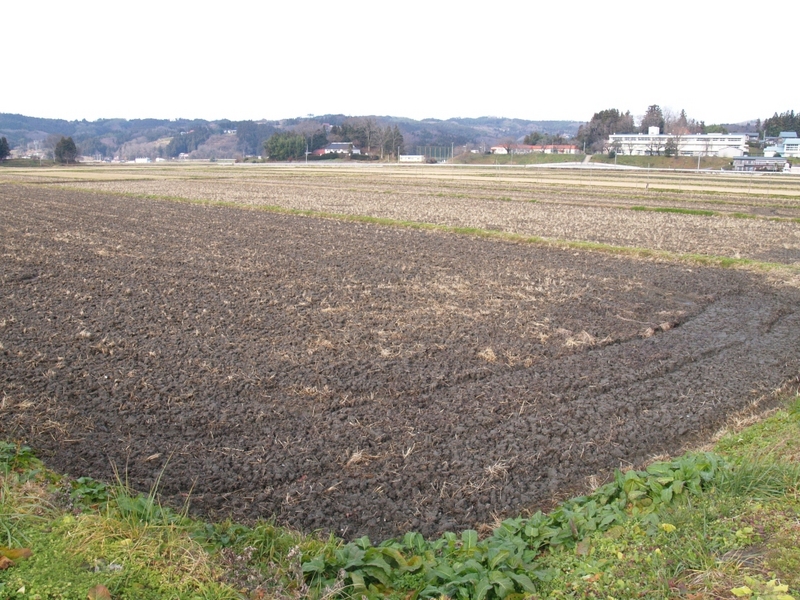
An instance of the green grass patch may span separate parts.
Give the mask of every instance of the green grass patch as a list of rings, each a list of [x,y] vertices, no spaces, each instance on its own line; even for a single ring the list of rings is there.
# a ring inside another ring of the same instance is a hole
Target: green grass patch
[[[716,216],[720,214],[716,212],[708,210],[693,209],[669,207],[632,206],[629,210],[638,211],[654,212],[663,213],[670,213],[690,215],[701,216]]]

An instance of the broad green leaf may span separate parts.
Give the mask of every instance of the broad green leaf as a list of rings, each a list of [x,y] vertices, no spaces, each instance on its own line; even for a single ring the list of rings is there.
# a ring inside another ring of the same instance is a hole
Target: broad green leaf
[[[730,592],[737,597],[747,597],[752,596],[753,592],[750,588],[746,586],[741,586],[743,587],[733,588]]]
[[[368,576],[378,580],[384,585],[388,585],[390,580],[390,572],[388,573],[381,568],[376,566],[370,565],[366,565],[360,569],[361,573]]]
[[[534,527],[534,526],[529,525],[527,526],[526,526],[524,531],[526,536],[530,537],[531,538],[535,538],[539,536],[540,535],[540,531],[538,527]]]
[[[313,559],[302,564],[302,571],[305,573],[323,573],[325,569],[326,565],[324,560],[322,556],[318,556]]]
[[[501,598],[505,598],[510,593],[514,591],[514,582],[508,577],[506,573],[498,571],[491,571],[489,574],[489,580],[495,589],[497,595]]]
[[[486,571],[486,568],[479,562],[473,559],[470,559],[463,564],[459,572],[465,572],[482,573]]]
[[[371,547],[371,543],[368,536],[364,536],[354,541],[354,544],[358,547],[365,550]]]
[[[364,563],[365,566],[370,566],[378,568],[382,570],[386,573],[391,573],[392,568],[383,558],[382,556],[374,554],[365,558]]]
[[[415,555],[406,561],[406,565],[402,568],[408,572],[412,572],[416,571],[422,567],[424,563],[422,557]]]
[[[358,592],[362,592],[366,590],[364,578],[361,573],[353,571],[346,574],[351,580],[353,587],[354,591]]]
[[[454,570],[448,565],[444,563],[440,563],[436,565],[436,567],[432,568],[429,572],[437,577],[443,581],[449,581],[453,579],[456,574]]]
[[[534,593],[536,592],[536,588],[531,579],[527,575],[510,572],[506,574],[523,588],[527,592]]]
[[[628,499],[631,501],[635,501],[647,495],[646,494],[645,492],[640,490],[633,490],[629,492],[628,493]]]
[[[612,523],[617,520],[617,515],[612,513],[607,515],[600,521],[599,526],[601,529]]]
[[[475,588],[474,597],[475,600],[483,600],[486,596],[488,592],[492,589],[492,584],[488,580],[484,578],[479,581]]]
[[[346,570],[356,567],[361,566],[363,563],[365,551],[354,546],[347,546],[347,551],[343,553],[344,561],[339,562],[345,562],[343,568]]]
[[[473,530],[466,530],[462,532],[463,550],[469,553],[474,549],[478,542],[478,535],[477,531]]]
[[[490,550],[489,568],[494,569],[501,563],[507,559],[510,553],[507,549],[499,549],[494,552]]]
[[[386,557],[392,560],[401,570],[405,570],[407,566],[407,562],[405,558],[401,552],[397,549],[392,547],[381,547],[377,549],[377,550]]]

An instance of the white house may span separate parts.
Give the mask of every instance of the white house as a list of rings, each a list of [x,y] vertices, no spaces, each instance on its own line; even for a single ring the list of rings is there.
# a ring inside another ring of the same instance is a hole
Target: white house
[[[795,158],[800,157],[800,138],[798,138],[796,132],[781,132],[779,138],[782,143],[769,146],[764,149],[764,156],[771,157],[779,156],[784,157],[791,157]]]
[[[800,158],[800,138],[795,137],[793,138],[788,138],[784,139],[783,150],[782,156],[787,157],[791,157]]]
[[[339,154],[361,154],[360,149],[354,147],[352,143],[348,142],[332,142],[323,148],[323,154],[330,154],[334,153]]]
[[[748,152],[747,134],[689,134],[683,135],[661,134],[658,127],[650,127],[648,134],[614,134],[609,137],[608,146],[616,152],[622,155],[659,155],[672,152],[680,156],[709,156],[732,157],[742,156]]]

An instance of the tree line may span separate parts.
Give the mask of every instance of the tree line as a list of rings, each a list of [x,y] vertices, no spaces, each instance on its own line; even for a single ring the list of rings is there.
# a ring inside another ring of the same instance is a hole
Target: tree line
[[[269,159],[279,161],[298,160],[304,157],[306,150],[310,153],[322,148],[333,142],[351,143],[364,154],[383,158],[396,155],[398,150],[402,153],[404,145],[403,135],[397,125],[381,128],[374,119],[365,119],[344,122],[333,126],[327,131],[323,128],[307,132],[289,131],[273,133],[263,144],[264,150]]]
[[[775,137],[779,136],[780,132],[789,131],[800,133],[800,113],[796,113],[792,110],[780,114],[774,113],[773,117],[766,119],[763,124],[763,130],[766,136],[771,137]]]

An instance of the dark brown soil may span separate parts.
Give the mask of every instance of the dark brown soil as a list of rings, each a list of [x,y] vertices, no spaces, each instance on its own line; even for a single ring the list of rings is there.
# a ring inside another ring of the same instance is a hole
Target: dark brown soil
[[[378,540],[413,528],[427,535],[477,524],[537,506],[580,485],[587,476],[678,449],[707,435],[725,419],[799,374],[800,290],[770,284],[754,273],[628,259],[602,253],[578,252],[434,233],[249,211],[27,187],[0,186],[0,438],[26,440],[53,466],[71,473],[111,479],[114,465],[137,487],[147,489],[160,476],[164,494],[178,498],[191,491],[192,507],[205,513],[276,519],[306,530],[322,528],[350,538],[365,533]]]

